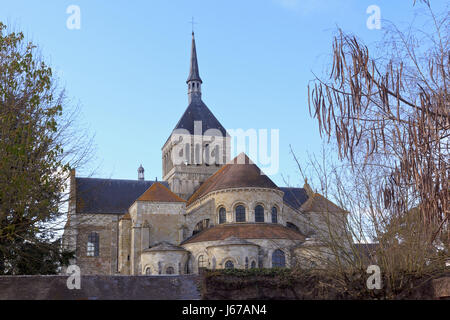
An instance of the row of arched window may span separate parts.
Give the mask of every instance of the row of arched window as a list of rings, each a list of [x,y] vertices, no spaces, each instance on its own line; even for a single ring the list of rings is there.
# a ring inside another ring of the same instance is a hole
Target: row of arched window
[[[171,275],[175,273],[175,271],[173,267],[172,266],[168,266],[165,270],[165,273],[163,274]],[[147,275],[151,275],[152,274],[150,266],[149,268],[148,266],[145,270],[145,274]]]
[[[200,83],[198,82],[193,82],[188,85],[189,89],[193,89],[198,88],[196,89],[200,88]]]
[[[279,267],[277,268],[282,268],[286,267],[286,262],[285,253],[279,249],[275,249],[272,254],[272,267],[274,268]],[[208,258],[203,255],[199,255],[197,259],[198,270],[203,269],[208,267],[209,263]],[[253,269],[257,267],[257,264],[255,260],[252,260],[249,264],[249,259],[247,256],[245,259],[245,269],[249,269],[249,268]],[[174,267],[168,265],[163,272],[160,268],[159,274],[165,274],[170,275],[175,273]],[[227,260],[224,264],[224,269],[235,269],[235,264],[233,260]],[[145,275],[150,275],[152,274],[150,266],[145,269]],[[185,273],[188,273],[188,268],[186,262]]]
[[[242,205],[238,205],[235,209],[235,221],[238,222],[246,222],[246,210],[244,206]],[[265,222],[265,215],[263,206],[259,205],[257,205],[254,210],[255,214],[255,222]],[[226,221],[226,210],[223,206],[219,210],[219,224],[225,223]],[[271,223],[278,223],[278,211],[276,207],[274,206],[271,210]]]
[[[286,267],[286,261],[285,254],[282,250],[278,249],[276,249],[272,254],[272,267],[275,268],[282,268]],[[205,259],[204,255],[200,255],[198,258],[198,268],[200,269],[209,267],[208,266],[208,261],[209,260]],[[249,264],[249,260],[247,256],[245,259],[245,269],[251,268],[252,269],[256,268],[256,261],[254,260],[250,263],[250,267]],[[234,262],[231,260],[227,260],[224,264],[225,269],[234,269],[235,267]]]

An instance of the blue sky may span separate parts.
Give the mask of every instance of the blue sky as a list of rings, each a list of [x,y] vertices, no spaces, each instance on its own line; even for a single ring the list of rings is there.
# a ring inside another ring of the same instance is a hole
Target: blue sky
[[[289,178],[292,186],[303,184],[289,150],[290,143],[301,161],[306,161],[306,154],[320,153],[321,143],[316,120],[310,117],[307,104],[307,85],[314,72],[320,75],[330,62],[331,42],[337,26],[348,32],[355,33],[369,45],[374,44],[383,35],[383,21],[381,30],[370,30],[366,27],[367,7],[374,4],[380,6],[382,18],[401,24],[412,20],[414,12],[411,1],[363,0],[278,0],[214,1],[210,0],[168,1],[47,0],[43,1],[26,0],[0,1],[0,20],[14,25],[16,29],[23,30],[29,39],[39,45],[46,60],[55,70],[70,97],[82,106],[83,120],[95,134],[96,159],[85,172],[95,168],[95,176],[128,179],[137,179],[137,167],[142,163],[146,171],[146,179],[161,178],[161,148],[187,106],[187,88],[185,82],[188,74],[191,37],[191,26],[188,22],[194,15],[196,23],[195,28],[200,74],[203,80],[203,100],[226,128],[280,129],[280,172],[270,177],[279,185],[284,185],[282,175]],[[78,5],[81,10],[81,30],[69,30],[66,26],[67,15],[66,10],[69,5]],[[434,1],[437,9],[446,1]]]

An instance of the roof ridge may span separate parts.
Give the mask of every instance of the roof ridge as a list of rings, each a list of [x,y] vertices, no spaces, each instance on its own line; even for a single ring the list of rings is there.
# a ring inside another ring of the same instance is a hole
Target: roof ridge
[[[75,179],[79,179],[94,180],[114,181],[126,181],[142,183],[153,183],[157,182],[162,183],[167,183],[167,181],[153,180],[144,180],[130,179],[126,179],[108,178],[104,178],[86,177],[75,177]]]
[[[142,201],[163,202],[186,202],[186,201],[178,196],[165,186],[159,182],[155,182],[140,196],[138,197],[136,201]],[[170,197],[163,200],[164,194],[158,194],[156,193],[160,190]]]
[[[233,188],[256,187],[280,190],[276,184],[243,152],[226,164],[207,179],[203,183],[189,198],[186,205],[190,205],[199,199],[211,192],[226,189]],[[244,156],[245,162],[241,164],[239,160]],[[242,165],[247,165],[247,167],[242,167]]]

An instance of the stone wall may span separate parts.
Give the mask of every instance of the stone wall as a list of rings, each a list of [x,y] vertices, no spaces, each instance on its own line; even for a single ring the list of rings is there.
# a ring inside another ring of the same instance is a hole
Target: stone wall
[[[207,300],[317,300],[352,300],[385,299],[383,290],[377,291],[365,289],[365,279],[355,278],[345,288],[336,286],[336,282],[333,277],[315,276],[297,276],[292,278],[285,275],[248,275],[244,276],[226,275],[219,273],[206,273],[203,278],[202,291],[202,299]],[[417,279],[412,286],[390,296],[390,299],[411,300],[419,299],[424,300],[435,299],[450,300],[450,276],[443,276],[433,279]]]
[[[189,269],[195,273],[199,272],[198,267],[199,256],[203,256],[206,261],[205,267],[212,269],[223,269],[225,260],[231,260],[235,262],[235,268],[244,270],[246,257],[248,258],[249,267],[254,260],[258,267],[267,268],[272,268],[272,255],[275,250],[280,249],[285,253],[286,262],[286,266],[290,267],[293,262],[293,250],[303,242],[299,240],[281,239],[244,239],[247,241],[256,245],[258,249],[256,254],[255,249],[250,246],[221,246],[223,241],[208,241],[183,244],[182,246],[191,253]],[[214,249],[215,246],[220,246],[221,251]]]
[[[71,228],[77,228],[76,238],[76,264],[80,267],[82,274],[86,275],[101,274],[116,274],[118,269],[117,263],[118,237],[118,215],[114,214],[76,214],[76,225],[72,225]],[[87,243],[90,232],[96,232],[99,236],[99,256],[87,256]]]
[[[176,299],[187,300],[193,300],[200,299],[200,293],[199,289],[200,281],[200,277],[193,275],[185,275],[181,276],[81,276],[81,290],[69,290],[66,284],[68,276],[0,276],[0,300],[102,300],[106,299],[111,300],[172,300]]]

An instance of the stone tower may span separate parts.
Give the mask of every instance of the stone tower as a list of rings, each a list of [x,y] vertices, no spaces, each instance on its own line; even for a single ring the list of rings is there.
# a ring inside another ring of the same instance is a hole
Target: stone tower
[[[162,149],[162,159],[163,179],[169,183],[171,191],[186,200],[198,187],[202,183],[230,159],[230,137],[224,128],[201,99],[201,92],[202,81],[199,72],[194,34],[192,32],[192,43],[189,75],[186,82],[188,87],[188,107],[175,127]]]

